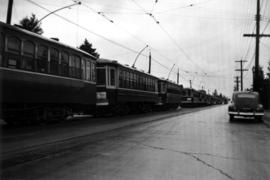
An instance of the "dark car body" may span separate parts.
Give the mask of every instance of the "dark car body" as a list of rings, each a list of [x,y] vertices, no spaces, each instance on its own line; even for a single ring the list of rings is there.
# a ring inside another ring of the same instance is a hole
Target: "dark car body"
[[[260,120],[264,114],[264,110],[262,104],[260,104],[259,95],[257,92],[234,92],[232,98],[232,103],[230,104],[228,108],[228,112],[230,116],[230,120],[233,120],[235,116],[252,117],[253,117],[256,119]]]

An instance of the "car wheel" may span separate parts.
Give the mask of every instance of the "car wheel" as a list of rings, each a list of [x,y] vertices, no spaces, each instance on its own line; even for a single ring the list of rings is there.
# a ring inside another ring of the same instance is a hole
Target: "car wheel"
[[[230,122],[232,122],[234,121],[234,115],[230,115],[230,120],[229,118]]]

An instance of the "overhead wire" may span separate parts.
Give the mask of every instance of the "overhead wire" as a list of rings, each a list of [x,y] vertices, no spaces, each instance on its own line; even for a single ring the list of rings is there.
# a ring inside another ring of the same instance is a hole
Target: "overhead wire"
[[[112,40],[102,35],[95,32],[84,27],[79,24],[72,21],[68,19],[63,16],[56,14],[55,12],[54,15],[66,21],[67,22],[72,24],[90,33],[107,41],[117,46],[132,52],[137,53],[139,52],[126,46]],[[49,12],[53,12],[52,11],[46,8],[31,0],[25,0],[45,10]]]
[[[151,49],[152,50],[156,51],[156,53],[157,53],[163,57],[164,57],[169,60],[172,61],[169,58],[163,55],[157,50],[151,46],[147,44],[150,44],[148,43],[147,43],[143,40],[137,36],[135,36],[135,35],[131,33],[126,29],[121,26],[120,26],[114,21],[113,20],[113,24],[119,28],[120,29],[124,31],[134,38],[135,39],[145,45],[148,45]],[[166,66],[159,62],[156,58],[152,58],[153,60],[154,61],[160,65],[164,67],[166,67]],[[92,8],[84,3],[83,4],[89,8],[92,12],[97,13],[97,11]],[[188,73],[188,74],[193,73],[193,72],[181,69],[183,72]],[[145,55],[143,54],[143,56],[147,56]],[[165,68],[168,69],[169,71],[169,68]],[[156,0],[155,2],[157,2]]]
[[[184,49],[179,46],[179,45],[169,33],[163,26],[161,26],[160,22],[157,20],[153,14],[154,13],[150,13],[145,10],[141,5],[134,0],[130,0],[133,2],[147,15],[149,15],[161,29],[169,38],[173,44],[177,47],[178,50],[183,53],[185,57],[195,65],[206,75],[208,74],[198,65],[194,62],[191,58],[184,50]]]
[[[126,29],[121,26],[119,26],[119,25],[115,23],[116,22],[108,18],[105,19],[109,19],[111,23],[112,23],[120,29],[124,31],[134,38],[135,39],[140,42],[144,44],[144,45],[148,45],[153,51],[154,49],[154,48],[144,41],[140,38],[131,33]],[[168,67],[158,61],[156,58],[152,57],[153,62],[154,61],[161,66],[168,70],[171,70]],[[89,8],[88,9],[92,10],[91,11],[100,15],[101,14],[94,9],[87,5],[84,4],[86,3],[81,3],[85,6]],[[140,55],[145,56],[146,56],[148,55],[142,54]],[[105,15],[104,13],[104,15],[103,18]]]

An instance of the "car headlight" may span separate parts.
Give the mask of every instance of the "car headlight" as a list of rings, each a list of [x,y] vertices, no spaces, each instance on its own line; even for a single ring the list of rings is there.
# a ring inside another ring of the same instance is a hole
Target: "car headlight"
[[[99,99],[106,99],[107,97],[107,96],[106,92],[97,92],[96,94],[96,98]]]

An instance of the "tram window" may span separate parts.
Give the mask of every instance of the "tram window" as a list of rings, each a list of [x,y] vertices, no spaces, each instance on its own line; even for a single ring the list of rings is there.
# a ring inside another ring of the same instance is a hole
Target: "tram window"
[[[90,71],[90,62],[88,61],[86,61],[86,80],[90,81],[91,80]]]
[[[134,73],[134,88],[137,89],[137,75],[138,74]]]
[[[34,43],[30,41],[24,41],[23,44],[23,55],[22,68],[28,70],[34,70],[34,61],[35,47]]]
[[[76,77],[75,68],[75,56],[73,55],[70,56],[69,71],[69,76],[72,77]]]
[[[51,48],[50,51],[50,73],[53,74],[57,75],[58,73],[59,57],[59,51],[57,49],[53,48]]]
[[[80,79],[81,77],[81,61],[80,57],[76,56],[75,57],[75,77]]]
[[[15,37],[9,37],[8,40],[8,45],[7,43],[8,51],[12,51],[11,52],[19,54],[20,52],[20,47],[21,43],[19,39]]]
[[[150,88],[150,79],[148,78],[146,78],[146,84],[147,84],[146,88],[149,92]]]
[[[123,70],[123,86],[125,89],[126,85],[126,71]]]
[[[38,53],[37,69],[38,72],[47,72],[48,56],[48,47],[47,47],[43,45],[39,45],[38,47],[38,51],[37,55]]]
[[[133,80],[133,76],[132,72],[129,72],[129,87],[132,88],[132,83],[134,82],[132,82]]]
[[[115,70],[114,69],[110,69],[110,84],[111,86],[115,86]]]
[[[69,72],[69,66],[68,53],[66,52],[61,52],[61,74],[64,76],[68,76]]]
[[[123,78],[122,76],[123,80],[123,87],[125,87],[126,81],[126,77],[125,79],[126,74],[124,70],[123,71]]]
[[[23,55],[31,57],[34,57],[35,47],[34,43],[30,41],[25,41],[23,44]]]
[[[94,62],[91,62],[91,79],[94,83],[96,80],[96,67],[94,66],[96,66]]]
[[[130,80],[130,72],[127,72],[126,76],[127,74],[126,79],[127,77],[127,88],[130,88],[130,83],[131,85]]]
[[[82,59],[81,63],[81,67],[82,71],[80,72],[82,72],[81,77],[84,81],[86,78],[86,66],[85,62],[86,64],[85,59]]]
[[[18,38],[14,37],[10,37],[8,38],[7,49],[10,53],[8,56],[7,66],[10,68],[18,68],[19,66],[19,60],[20,50],[21,42]]]
[[[133,73],[133,83],[132,87],[134,88],[136,84],[135,85],[136,81],[136,75],[137,74]]]
[[[119,87],[123,87],[123,72],[120,68],[119,73]]]
[[[106,83],[106,76],[105,69],[97,69],[97,78],[98,76],[97,81],[97,85],[105,85]]]

